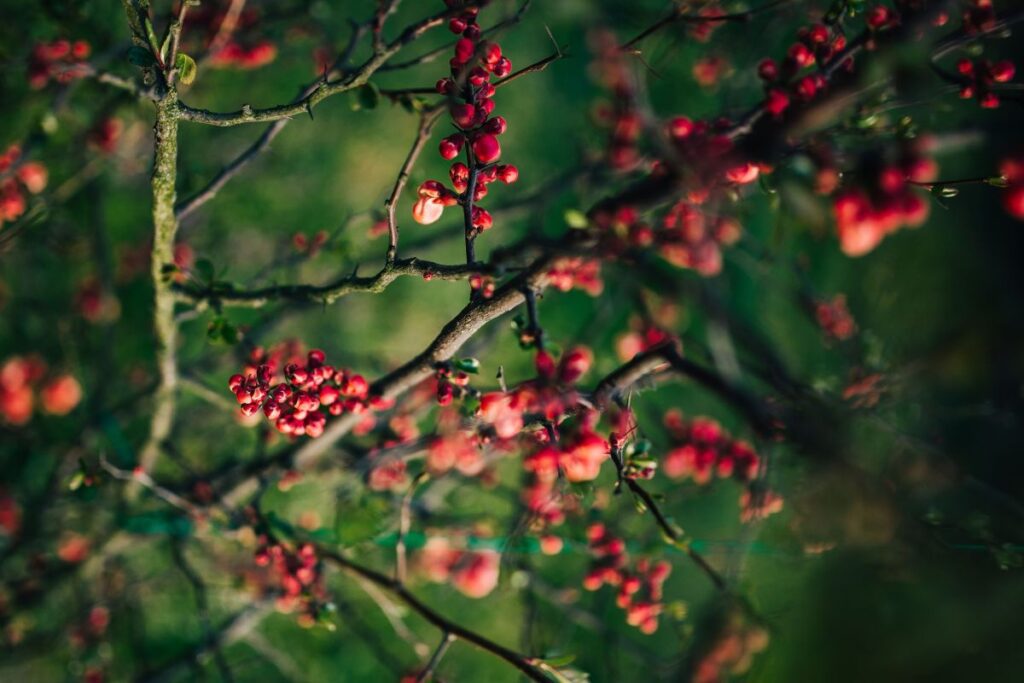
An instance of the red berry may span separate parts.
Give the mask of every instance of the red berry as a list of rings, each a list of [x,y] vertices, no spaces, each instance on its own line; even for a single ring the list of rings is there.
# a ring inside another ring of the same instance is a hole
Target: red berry
[[[455,47],[455,54],[454,61],[461,65],[470,61],[475,52],[475,46],[473,41],[464,37],[458,40]]]
[[[513,165],[502,165],[497,168],[498,177],[504,184],[511,184],[517,181],[519,176],[519,172],[517,167]]]
[[[1004,191],[1002,199],[1004,207],[1010,215],[1019,220],[1024,220],[1024,184],[1010,186]]]
[[[495,77],[500,78],[504,78],[511,74],[512,68],[512,63],[508,58],[502,57],[491,69]]]
[[[476,138],[472,145],[474,155],[478,162],[483,164],[487,164],[497,160],[501,154],[500,144],[497,138],[491,134],[485,134]]]
[[[502,116],[495,116],[484,123],[484,131],[497,135],[503,134],[507,129],[507,122]]]
[[[767,58],[762,60],[758,66],[758,73],[759,77],[766,81],[774,81],[778,76],[778,68],[776,63],[773,59]]]
[[[460,134],[455,134],[441,140],[439,146],[439,150],[441,157],[447,160],[453,159],[460,153],[465,141],[465,137]]]

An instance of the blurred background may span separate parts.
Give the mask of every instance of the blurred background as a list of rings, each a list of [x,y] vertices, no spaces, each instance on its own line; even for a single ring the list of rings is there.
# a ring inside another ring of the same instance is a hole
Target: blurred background
[[[761,522],[739,521],[740,484],[723,480],[704,486],[659,475],[646,485],[701,552],[733,582],[741,601],[726,603],[682,553],[663,544],[654,522],[614,489],[612,466],[580,496],[585,512],[555,529],[563,549],[545,555],[536,536],[515,530],[522,463],[512,454],[485,481],[452,473],[423,487],[413,521],[412,560],[428,536],[469,538],[470,547],[503,550],[500,584],[479,600],[416,575],[412,592],[447,615],[505,645],[587,672],[593,681],[681,680],[721,621],[734,614],[764,627],[771,641],[736,677],[751,681],[1010,680],[1024,665],[1024,501],[1021,280],[1022,226],[1003,212],[997,187],[970,183],[953,196],[931,196],[931,217],[921,229],[898,231],[865,257],[849,258],[838,249],[828,199],[810,193],[809,169],[786,164],[734,206],[745,233],[711,279],[654,260],[643,269],[607,264],[602,295],[549,291],[538,304],[547,337],[561,349],[585,342],[596,354],[588,386],[621,364],[620,348],[646,308],[681,341],[688,356],[717,362],[722,347],[734,350],[744,380],[759,393],[772,393],[763,369],[774,364],[836,409],[808,416],[830,448],[811,453],[784,442],[755,442],[769,459],[768,484],[785,499],[783,510]],[[262,581],[252,563],[253,539],[224,521],[197,525],[152,495],[137,496],[96,469],[99,456],[130,470],[148,433],[155,367],[149,265],[153,106],[89,78],[62,83],[31,78],[34,48],[58,39],[89,42],[89,64],[130,79],[124,11],[116,0],[5,3],[0,33],[0,148],[20,144],[24,157],[44,165],[49,180],[19,216],[0,225],[0,361],[32,358],[40,387],[73,376],[82,393],[58,384],[23,418],[0,420],[0,679],[37,682],[75,680],[225,680],[224,669],[209,655],[188,663],[213,627],[257,601]],[[388,237],[378,229],[385,201],[416,132],[418,96],[400,101],[362,91],[333,97],[285,128],[267,152],[181,225],[181,267],[245,287],[291,282],[324,283],[346,273],[374,274],[382,263]],[[225,383],[253,349],[295,339],[372,379],[414,357],[466,303],[466,283],[400,278],[379,295],[353,294],[328,307],[278,303],[258,310],[184,311],[179,357],[184,378],[169,457],[162,458],[153,478],[185,492],[224,468],[281,447],[241,421]],[[521,169],[517,185],[494,187],[486,200],[497,224],[477,242],[480,257],[525,235],[561,236],[574,217],[629,179],[598,167],[608,137],[597,113],[609,96],[594,76],[587,36],[603,25],[625,41],[664,16],[670,5],[659,1],[537,0],[499,40],[516,69],[544,58],[559,44],[568,56],[498,92],[498,111],[508,120],[503,159]],[[326,582],[336,611],[311,628],[271,608],[221,651],[235,681],[377,681],[414,674],[440,638],[436,629],[344,574],[330,573]],[[828,3],[794,2],[740,23],[720,25],[705,43],[677,23],[642,41],[633,65],[645,99],[660,118],[738,116],[759,100],[758,61],[785,53],[799,29],[827,10]],[[343,49],[353,20],[372,16],[374,2],[249,1],[236,38],[251,52],[231,64],[204,63],[182,100],[217,112],[285,103],[318,74],[317,56]],[[901,93],[868,98],[828,133],[841,149],[881,143],[898,127],[934,132],[951,141],[936,153],[940,179],[988,177],[1022,141],[1019,100],[989,111],[948,91],[910,45],[892,66]],[[332,468],[266,491],[263,509],[387,574],[393,561],[399,494],[368,490],[357,468]],[[626,624],[612,588],[584,592],[587,524],[597,519],[616,528],[634,554],[672,561],[660,628],[649,636]],[[631,402],[656,458],[670,447],[661,419],[669,408],[713,418],[738,437],[755,439],[741,415],[695,383],[676,382],[638,393]],[[181,123],[178,197],[189,197],[261,134],[261,126],[218,128]],[[494,388],[499,366],[512,384],[532,376],[532,359],[504,318],[487,326],[463,352],[481,360],[480,388]],[[457,264],[465,258],[461,222],[453,214],[428,227],[410,221],[412,190],[400,202],[401,254]],[[441,681],[519,681],[511,667],[464,643],[455,643],[435,673]],[[447,72],[446,54],[429,63],[373,76],[378,89],[428,88]],[[831,339],[815,321],[815,304],[842,294],[858,330],[846,340]],[[442,120],[412,174],[411,189],[448,171],[433,149],[449,124]],[[443,5],[408,1],[388,23],[390,34]],[[453,39],[444,29],[433,30],[398,56],[413,58]],[[1011,36],[985,46],[985,57],[1019,59],[1022,43]],[[338,455],[363,453],[380,439],[372,433],[343,440]],[[485,11],[484,26],[516,13],[516,3],[495,1]],[[198,23],[184,33],[183,48],[200,52],[209,28]],[[435,414],[419,413],[416,428],[429,434]],[[154,2],[160,28],[171,3]]]

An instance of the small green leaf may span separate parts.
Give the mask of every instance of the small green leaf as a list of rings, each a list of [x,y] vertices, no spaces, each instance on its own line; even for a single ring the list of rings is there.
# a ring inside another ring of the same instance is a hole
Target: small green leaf
[[[213,263],[207,259],[198,259],[194,265],[194,270],[198,278],[204,283],[208,284],[213,282],[215,275],[215,271]]]
[[[425,106],[425,100],[421,97],[406,95],[399,96],[399,104],[409,113],[417,113],[422,111]]]
[[[79,470],[71,478],[68,485],[69,490],[73,491],[77,491],[82,485],[84,483],[85,475],[83,471]]]
[[[463,416],[467,417],[471,417],[476,414],[480,406],[480,399],[474,395],[470,395],[463,400],[460,411]]]
[[[453,362],[454,367],[464,372],[472,374],[479,374],[480,362],[475,358],[463,358],[465,359],[460,359]]]
[[[575,654],[567,654],[565,655],[545,658],[544,661],[547,665],[556,668],[562,668],[567,666],[573,662],[576,658]]]
[[[584,229],[588,227],[589,221],[585,213],[577,209],[567,209],[564,214],[564,220],[569,227],[576,229]]]
[[[352,104],[352,108],[354,111],[375,109],[379,105],[380,95],[379,89],[372,83],[367,83],[356,91],[356,97]]]
[[[135,66],[142,68],[152,67],[156,62],[154,57],[150,50],[138,45],[133,45],[127,52],[128,61]]]
[[[195,60],[187,54],[179,52],[175,59],[175,67],[178,73],[178,78],[181,83],[185,85],[189,85],[193,83],[197,74],[197,66]]]

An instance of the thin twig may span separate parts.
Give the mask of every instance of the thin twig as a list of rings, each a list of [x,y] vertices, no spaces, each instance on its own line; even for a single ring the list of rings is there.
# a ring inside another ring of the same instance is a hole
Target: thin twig
[[[449,632],[445,631],[440,642],[426,666],[420,672],[415,679],[417,683],[422,683],[429,680],[432,676],[437,667],[456,637]]]

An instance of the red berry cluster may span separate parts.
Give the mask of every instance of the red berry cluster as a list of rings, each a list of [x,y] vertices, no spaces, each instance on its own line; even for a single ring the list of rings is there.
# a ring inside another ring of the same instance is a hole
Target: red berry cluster
[[[469,281],[470,287],[473,292],[481,298],[486,299],[490,299],[493,295],[496,289],[496,281],[492,276],[476,273],[470,276]]]
[[[71,374],[55,374],[47,377],[47,365],[37,357],[14,356],[7,359],[0,367],[0,421],[15,426],[24,425],[30,421],[34,413],[37,393],[43,410],[47,414],[61,416],[69,413],[81,402],[82,392],[80,384]]]
[[[499,553],[493,550],[463,550],[455,548],[446,538],[435,537],[429,539],[418,556],[417,567],[430,580],[437,583],[450,582],[458,591],[471,598],[483,598],[497,587],[500,571],[501,557]]]
[[[740,239],[742,229],[736,220],[726,217],[709,217],[695,206],[684,201],[676,204],[662,217],[662,229],[653,235],[663,257],[670,263],[682,268],[689,268],[704,276],[718,275],[722,267],[722,247],[734,244]]]
[[[210,58],[210,66],[217,68],[225,68],[230,67],[247,70],[257,69],[274,61],[277,55],[277,48],[271,41],[262,40],[249,45],[245,45],[231,40],[220,50]]]
[[[310,237],[305,232],[297,232],[292,235],[292,245],[296,252],[307,255],[311,257],[316,255],[324,246],[330,238],[326,230],[319,230]]]
[[[751,621],[744,607],[738,606],[729,606],[723,614],[718,615],[714,622],[714,631],[696,654],[692,674],[689,680],[693,683],[722,683],[748,672],[754,660],[754,656],[767,648],[770,638],[768,631],[762,626]]]
[[[741,509],[740,518],[743,523],[764,519],[783,510],[784,502],[782,496],[773,491],[765,489],[757,489],[750,487],[741,494],[739,504]]]
[[[857,326],[848,308],[845,295],[839,294],[829,300],[822,300],[815,303],[814,312],[818,324],[827,337],[834,340],[843,341],[852,337],[857,332]]]
[[[1002,194],[1004,208],[1012,216],[1020,220],[1024,220],[1024,155],[1014,156],[1003,160],[1000,166],[1000,172],[1007,185]]]
[[[597,225],[603,229],[602,244],[606,252],[619,253],[629,248],[656,248],[664,259],[677,267],[691,269],[706,277],[717,275],[722,269],[722,248],[736,243],[741,237],[742,229],[738,222],[730,217],[709,215],[698,205],[708,197],[704,192],[691,192],[688,200],[679,201],[662,215],[657,229],[649,223],[640,219],[636,211],[630,206],[619,207],[611,216],[598,216]],[[748,176],[756,177],[760,170],[756,165],[743,166],[743,175],[733,174],[729,177],[739,178],[745,183]]]
[[[725,11],[716,3],[712,2],[704,6],[697,12],[698,16],[706,20],[691,22],[688,25],[688,34],[701,43],[709,41],[713,32],[722,22],[714,20],[725,15]]]
[[[97,645],[102,641],[110,622],[110,614],[109,609],[101,605],[95,605],[89,611],[85,619],[73,626],[69,635],[69,639],[73,647],[80,650]]]
[[[110,154],[114,152],[122,134],[124,128],[124,124],[119,118],[113,117],[108,117],[97,123],[89,132],[87,138],[87,143],[92,147],[104,154]]]
[[[549,485],[553,488],[560,470],[567,480],[573,482],[591,481],[599,476],[601,465],[609,458],[609,443],[588,427],[583,427],[557,444],[544,446],[524,459],[524,469],[533,474],[537,481]]]
[[[970,0],[967,4],[967,6],[963,13],[963,28],[966,34],[973,34],[986,32],[995,28],[997,18],[992,0]]]
[[[629,170],[636,167],[641,159],[637,146],[642,130],[642,120],[636,106],[635,85],[631,70],[624,59],[616,36],[610,31],[594,32],[590,37],[593,51],[596,56],[594,66],[598,79],[611,93],[611,102],[601,106],[596,112],[597,120],[610,131],[606,155],[610,167],[619,170]]]
[[[523,383],[506,392],[490,392],[482,395],[477,416],[488,432],[500,440],[516,438],[524,428],[526,415],[536,416],[555,424],[578,403],[578,394],[573,386],[589,369],[593,361],[593,353],[585,347],[576,347],[566,352],[557,364],[549,353],[539,350],[534,358],[538,378]]]
[[[457,431],[441,435],[433,439],[428,448],[426,463],[428,469],[431,473],[440,474],[454,469],[467,476],[476,476],[482,472],[486,464],[484,457],[478,446],[478,440],[474,434],[463,431]]]
[[[889,234],[904,226],[917,227],[924,223],[929,213],[929,205],[915,190],[913,185],[933,181],[937,173],[937,164],[923,154],[928,143],[919,140],[904,149],[897,160],[888,163],[873,155],[866,156],[860,165],[858,175],[865,181],[859,186],[844,190],[835,197],[833,207],[841,249],[849,256],[860,256],[871,251]]]
[[[48,172],[44,165],[38,162],[19,162],[21,157],[21,148],[17,145],[11,145],[0,157],[0,227],[5,222],[12,221],[23,215],[27,208],[25,191],[31,194],[38,194],[44,190],[48,181]]]
[[[278,431],[287,435],[317,437],[323,433],[328,415],[337,416],[347,413],[361,413],[373,408],[373,401],[368,396],[368,384],[363,377],[325,364],[325,354],[319,350],[313,350],[308,353],[306,364],[290,363],[284,367],[284,381],[276,383],[276,372],[273,366],[265,363],[246,373],[233,375],[227,384],[238,400],[243,416],[253,416],[261,410]]]
[[[445,0],[449,8],[465,10],[449,22],[449,29],[461,36],[456,43],[453,57],[450,61],[451,76],[438,81],[436,87],[438,92],[451,98],[450,115],[458,131],[443,139],[439,146],[439,154],[446,160],[453,160],[465,149],[467,163],[454,162],[449,172],[453,190],[436,180],[425,181],[418,190],[419,198],[413,208],[413,219],[422,224],[430,224],[439,220],[446,206],[478,202],[487,195],[489,184],[499,181],[509,185],[517,181],[519,173],[516,166],[496,163],[502,154],[498,137],[507,130],[507,122],[502,116],[493,116],[495,85],[490,82],[491,77],[502,79],[511,73],[512,65],[497,43],[482,40],[478,20],[479,6],[467,6],[460,0]],[[493,218],[488,211],[474,205],[467,230],[482,232],[493,226]]]
[[[547,277],[550,285],[559,291],[566,292],[574,288],[582,290],[591,296],[596,297],[602,293],[604,284],[601,278],[601,262],[596,259],[589,259],[582,257],[563,257],[555,261],[548,270]]]
[[[678,410],[672,410],[665,415],[664,422],[675,445],[665,457],[663,467],[666,474],[672,478],[690,477],[698,484],[708,484],[715,475],[721,478],[733,478],[741,482],[750,482],[757,477],[760,462],[760,458],[749,443],[734,438],[713,419],[702,417],[686,420]]]
[[[957,70],[960,74],[962,86],[960,92],[961,98],[966,99],[976,98],[982,108],[997,108],[1000,103],[1000,98],[992,89],[993,85],[1000,83],[1006,83],[1012,80],[1015,74],[1015,65],[1010,60],[1004,60],[994,63],[989,60],[982,60],[972,61],[966,58],[960,60],[957,65]]]
[[[478,393],[473,389],[469,387],[470,377],[468,373],[458,368],[451,361],[437,364],[435,376],[437,386],[436,397],[438,404],[442,406],[450,406],[455,398],[461,399],[468,395]]]
[[[652,634],[657,630],[659,617],[663,610],[663,585],[671,572],[671,565],[665,561],[651,562],[646,559],[638,560],[631,571],[628,566],[629,560],[624,541],[611,535],[602,523],[595,523],[588,528],[587,534],[590,551],[594,558],[590,568],[583,581],[584,588],[594,592],[604,585],[616,586],[619,590],[616,601],[618,606],[626,611],[627,624],[639,628],[644,634]]]
[[[258,548],[254,556],[255,563],[261,567],[269,567],[282,593],[276,600],[276,607],[283,612],[293,612],[300,608],[302,612],[299,618],[301,624],[311,626],[315,623],[326,595],[322,580],[320,564],[315,547],[310,544],[303,544],[293,550],[280,543],[274,541],[266,535],[260,535]]]
[[[781,63],[768,57],[758,64],[758,74],[765,84],[766,98],[763,107],[770,114],[777,117],[787,110],[793,99],[803,102],[811,100],[828,85],[821,73],[805,73],[809,68],[827,66],[846,46],[846,39],[843,34],[835,32],[829,27],[821,23],[799,29],[797,42],[791,45]]]
[[[639,316],[632,316],[629,322],[630,330],[619,336],[616,341],[616,349],[618,357],[624,362],[632,360],[636,355],[674,339],[674,335],[663,326],[645,320]]]
[[[28,73],[29,86],[34,89],[43,89],[51,80],[64,84],[87,75],[88,69],[83,62],[89,57],[91,50],[89,43],[83,40],[71,41],[61,39],[46,43],[39,43],[34,46],[29,60]]]
[[[277,57],[277,48],[271,41],[253,36],[262,18],[260,8],[249,5],[237,16],[229,39],[211,56],[210,65],[215,68],[256,69],[272,62]],[[221,7],[214,3],[204,3],[190,12],[186,21],[187,27],[183,34],[189,36],[200,36],[209,42],[220,32],[227,15],[227,9],[222,2]]]

